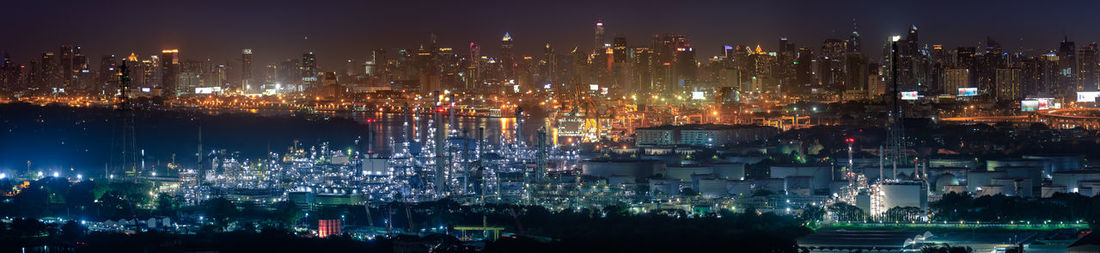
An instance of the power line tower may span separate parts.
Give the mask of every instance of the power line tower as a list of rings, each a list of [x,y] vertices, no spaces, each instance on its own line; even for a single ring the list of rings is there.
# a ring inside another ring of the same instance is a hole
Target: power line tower
[[[118,71],[120,78],[118,103],[115,108],[116,124],[115,149],[112,156],[112,169],[111,174],[107,177],[112,177],[116,174],[134,175],[138,173],[138,152],[136,146],[136,138],[134,118],[134,106],[130,98],[129,91],[131,91],[129,70],[126,61],[123,62]]]

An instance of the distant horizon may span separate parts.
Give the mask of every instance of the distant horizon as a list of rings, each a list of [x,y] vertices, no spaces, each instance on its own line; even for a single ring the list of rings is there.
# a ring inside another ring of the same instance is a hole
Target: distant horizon
[[[890,35],[903,34],[910,25],[916,25],[921,31],[921,44],[940,44],[949,49],[964,46],[978,46],[989,36],[1001,43],[1008,53],[1030,48],[1040,52],[1056,48],[1065,35],[1080,46],[1100,39],[1095,25],[1074,25],[1100,23],[1100,16],[1089,14],[1100,2],[1037,5],[1027,1],[1010,1],[991,6],[976,2],[924,1],[917,3],[893,2],[869,2],[846,4],[812,2],[788,3],[744,3],[697,1],[667,5],[654,1],[643,3],[627,1],[557,1],[550,3],[480,1],[457,4],[445,1],[424,1],[416,3],[375,3],[335,0],[317,4],[314,12],[293,1],[211,3],[207,1],[172,3],[130,1],[106,3],[73,3],[66,9],[45,3],[13,2],[10,15],[0,16],[0,22],[19,25],[0,26],[0,34],[17,34],[16,39],[0,41],[0,50],[11,55],[14,63],[25,64],[43,52],[56,50],[62,44],[79,44],[94,67],[103,55],[128,56],[131,52],[145,57],[165,49],[180,49],[183,59],[210,59],[217,63],[239,61],[241,49],[253,48],[256,64],[261,66],[300,56],[306,51],[314,51],[322,68],[341,71],[346,60],[363,61],[372,49],[414,49],[429,42],[429,34],[437,34],[439,45],[465,52],[470,41],[479,44],[484,55],[497,55],[501,36],[507,32],[515,38],[516,52],[522,55],[540,55],[544,44],[549,41],[559,54],[576,47],[586,51],[592,49],[594,24],[599,19],[606,24],[606,42],[617,36],[625,36],[630,47],[649,46],[651,35],[668,33],[685,34],[696,50],[700,61],[719,54],[723,45],[759,45],[767,50],[775,50],[780,37],[787,37],[799,47],[819,49],[826,38],[846,39],[856,21],[864,44],[863,53],[878,59],[883,43]]]

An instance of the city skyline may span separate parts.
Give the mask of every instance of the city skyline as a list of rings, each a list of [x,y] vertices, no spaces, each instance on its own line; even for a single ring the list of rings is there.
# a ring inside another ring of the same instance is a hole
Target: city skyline
[[[507,32],[516,37],[516,52],[525,55],[538,55],[543,43],[550,42],[557,48],[589,48],[594,22],[604,20],[608,38],[625,35],[630,46],[645,46],[654,34],[673,33],[688,35],[702,58],[719,54],[722,45],[758,45],[771,49],[779,37],[787,37],[796,44],[816,47],[825,39],[844,39],[851,30],[854,19],[865,41],[864,53],[878,58],[881,44],[891,35],[902,34],[911,24],[921,27],[922,43],[955,46],[977,46],[988,36],[1000,41],[1009,52],[1023,47],[1038,50],[1053,49],[1064,35],[1081,44],[1100,39],[1091,35],[1092,27],[1072,25],[1100,22],[1089,15],[1056,15],[1043,13],[1071,13],[1087,10],[1088,2],[1077,6],[1035,6],[1017,1],[986,7],[975,3],[954,3],[958,7],[932,11],[918,11],[951,3],[861,3],[836,5],[808,2],[783,4],[685,3],[673,6],[661,6],[655,3],[591,2],[592,8],[573,8],[569,2],[536,6],[512,3],[471,3],[467,6],[448,6],[457,13],[486,13],[474,19],[444,11],[427,17],[399,14],[428,11],[407,4],[385,3],[353,3],[336,1],[323,4],[333,13],[302,12],[294,8],[282,8],[289,3],[227,3],[221,8],[190,2],[169,6],[153,3],[114,3],[92,6],[74,3],[72,7],[53,11],[39,3],[15,3],[15,14],[0,18],[7,23],[26,23],[28,13],[38,13],[36,26],[5,26],[0,32],[23,35],[19,39],[0,42],[0,50],[8,53],[20,63],[62,44],[80,44],[93,58],[105,54],[127,55],[132,52],[146,55],[170,48],[179,48],[187,59],[211,59],[218,62],[239,60],[240,49],[250,48],[256,51],[256,63],[265,64],[295,57],[305,51],[315,51],[323,68],[338,69],[347,59],[362,60],[375,48],[410,48],[429,41],[429,34],[436,34],[440,45],[459,48],[468,43],[492,44]],[[97,9],[117,10],[140,22],[114,22],[109,18],[94,18]],[[177,10],[169,16],[146,11],[160,6]],[[1016,13],[1036,13],[1050,16],[1045,18],[1019,18]],[[224,10],[250,8],[257,11],[238,13]],[[844,15],[825,14],[831,9],[844,10]],[[985,8],[968,16],[961,11]],[[724,9],[738,15],[716,15]],[[889,10],[917,10],[888,14]],[[496,55],[495,48],[483,52]],[[361,9],[364,15],[353,14]]]

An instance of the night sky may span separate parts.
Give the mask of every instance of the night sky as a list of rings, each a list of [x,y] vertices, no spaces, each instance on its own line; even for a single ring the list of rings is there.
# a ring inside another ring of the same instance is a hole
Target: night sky
[[[948,47],[979,45],[988,34],[1012,51],[1023,47],[1045,50],[1055,48],[1065,34],[1080,45],[1100,39],[1100,1],[671,1],[603,1],[581,0],[525,1],[286,1],[173,1],[153,0],[131,1],[5,1],[0,7],[0,51],[7,51],[21,64],[45,50],[55,51],[61,43],[79,43],[96,67],[100,56],[111,53],[128,55],[131,51],[146,56],[163,48],[179,48],[184,58],[202,59],[210,58],[217,62],[236,61],[242,48],[254,48],[256,63],[263,64],[301,55],[306,50],[315,51],[323,67],[334,70],[342,68],[341,60],[352,59],[362,60],[372,48],[413,48],[428,41],[429,33],[436,33],[442,46],[454,47],[461,52],[470,41],[481,43],[483,54],[496,55],[500,37],[507,31],[513,35],[519,53],[540,54],[543,42],[552,42],[560,53],[577,45],[589,50],[593,40],[593,22],[600,18],[606,23],[607,40],[616,35],[625,35],[632,46],[649,46],[652,34],[670,32],[688,34],[701,59],[718,54],[722,44],[760,44],[767,49],[774,49],[779,36],[785,35],[800,46],[820,47],[824,38],[846,38],[854,18],[864,37],[864,51],[874,56],[881,54],[881,43],[888,35],[904,33],[910,23],[920,27],[922,43],[943,44]]]

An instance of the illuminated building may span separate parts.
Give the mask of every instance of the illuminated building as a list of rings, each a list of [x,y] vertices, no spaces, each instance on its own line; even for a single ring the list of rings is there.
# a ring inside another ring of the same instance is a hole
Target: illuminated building
[[[500,54],[500,63],[502,67],[503,74],[504,80],[514,80],[515,76],[516,66],[516,62],[515,57],[513,53],[513,41],[512,37],[509,33],[505,33],[501,41]]]
[[[252,49],[246,49],[248,48],[242,50],[241,75],[241,84],[238,90],[245,91],[252,91],[254,83],[252,66],[253,60],[253,54]]]
[[[338,235],[342,234],[342,229],[340,220],[336,219],[320,219],[318,226],[318,237],[323,238],[334,235]]]
[[[960,68],[950,69],[946,70],[945,77],[944,94],[955,95],[959,88],[967,88],[972,87],[970,82],[971,78],[971,73],[970,69]]]
[[[1000,68],[996,70],[995,80],[996,82],[996,98],[999,100],[1014,100],[1023,99],[1020,85],[1022,81],[1022,73],[1020,69],[1014,68]]]
[[[639,146],[674,146],[679,145],[709,147],[715,147],[760,141],[770,139],[779,134],[779,129],[764,126],[732,125],[700,124],[696,125],[686,125],[674,126],[670,125],[635,129],[636,136],[635,144]]]
[[[299,69],[302,87],[301,90],[306,90],[317,86],[319,80],[319,76],[315,55],[311,52],[307,52],[302,55],[301,62]]]
[[[600,20],[598,20],[595,25],[594,31],[595,35],[594,37],[593,52],[597,52],[603,48],[605,43],[604,38],[605,31],[603,22]]]
[[[1093,42],[1088,45],[1080,47],[1077,52],[1077,59],[1079,62],[1078,81],[1079,91],[1093,91],[1100,90],[1100,47],[1098,47],[1097,43]]]
[[[1077,49],[1073,41],[1069,41],[1067,36],[1060,42],[1059,47],[1056,53],[1059,59],[1055,90],[1053,91],[1056,97],[1063,98],[1070,98],[1075,97],[1075,93],[1078,89],[1077,71],[1080,69],[1077,59]]]
[[[177,95],[178,85],[178,79],[181,66],[180,67],[179,49],[166,49],[161,51],[160,62],[160,75],[161,77],[159,85],[152,88],[160,90],[160,94],[154,94],[164,96],[173,97]]]

